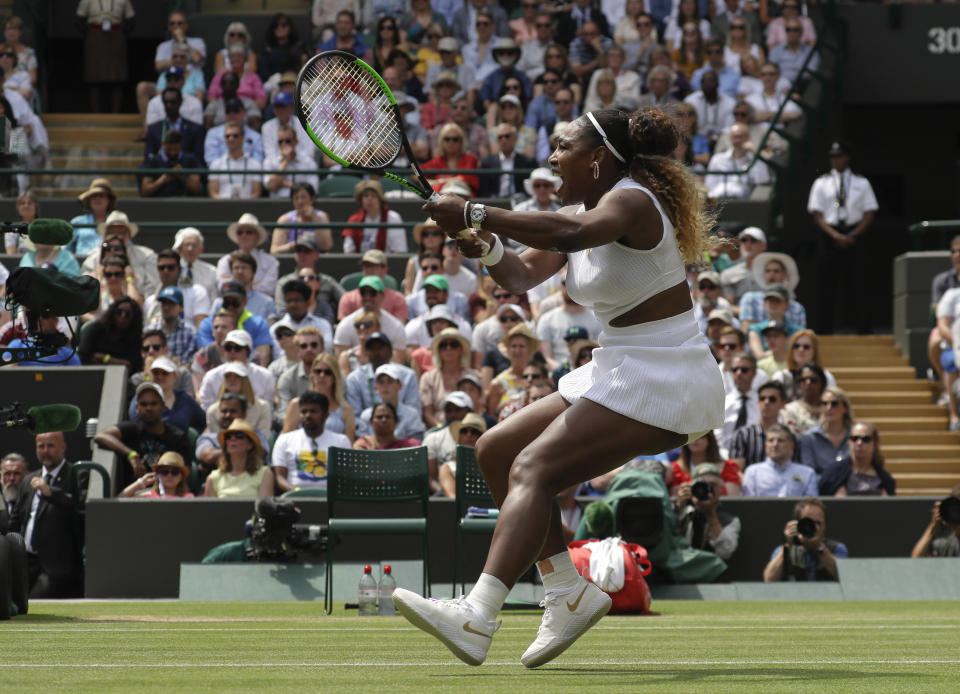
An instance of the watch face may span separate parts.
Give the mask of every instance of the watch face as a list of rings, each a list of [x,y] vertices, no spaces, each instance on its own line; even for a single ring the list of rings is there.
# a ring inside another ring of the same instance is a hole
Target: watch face
[[[477,205],[472,207],[470,211],[470,216],[473,221],[477,222],[481,222],[485,217],[485,211],[482,206]]]

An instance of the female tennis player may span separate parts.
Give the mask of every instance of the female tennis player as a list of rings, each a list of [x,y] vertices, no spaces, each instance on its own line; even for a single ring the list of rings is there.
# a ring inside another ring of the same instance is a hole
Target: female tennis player
[[[481,258],[495,281],[509,291],[521,294],[568,266],[566,288],[572,299],[593,310],[603,327],[592,361],[560,378],[559,391],[524,408],[484,434],[476,444],[477,457],[500,512],[484,570],[470,594],[457,600],[426,599],[404,589],[394,592],[395,605],[410,622],[438,638],[463,662],[481,665],[499,624],[495,620],[511,587],[535,560],[546,592],[544,617],[536,639],[520,659],[526,667],[538,667],[560,654],[610,609],[610,597],[578,574],[563,542],[559,509],[554,500],[559,491],[611,470],[637,455],[659,453],[695,439],[722,423],[724,394],[720,373],[694,319],[683,262],[698,263],[711,244],[706,232],[711,224],[691,174],[671,156],[680,137],[673,120],[660,109],[646,109],[632,115],[609,108],[591,112],[571,123],[563,132],[548,162],[563,181],[558,191],[569,212],[516,212],[482,207],[448,195],[423,207],[449,235],[457,235],[467,217],[491,250]],[[503,250],[501,236],[530,247],[519,255]],[[470,239],[459,241],[466,256],[478,257],[480,244]]]

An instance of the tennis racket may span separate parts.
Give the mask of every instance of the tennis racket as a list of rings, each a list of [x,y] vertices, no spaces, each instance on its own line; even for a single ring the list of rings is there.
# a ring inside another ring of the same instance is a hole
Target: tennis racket
[[[306,132],[317,146],[330,158],[345,167],[381,175],[403,186],[426,200],[437,200],[441,197],[435,192],[417,164],[405,132],[402,114],[389,87],[376,71],[362,60],[347,52],[333,50],[320,53],[310,59],[301,70],[296,81],[294,98],[297,115]],[[402,150],[405,154],[415,175],[416,182],[386,170],[400,154]],[[477,235],[471,230],[465,229],[459,234],[463,238]]]

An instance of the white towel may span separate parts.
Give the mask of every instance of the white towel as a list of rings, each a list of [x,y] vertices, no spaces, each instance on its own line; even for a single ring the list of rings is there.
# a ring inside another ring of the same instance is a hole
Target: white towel
[[[621,538],[616,536],[597,541],[588,543],[583,546],[591,551],[589,572],[591,580],[600,588],[608,593],[617,592],[623,588],[625,577],[623,551],[620,544]]]

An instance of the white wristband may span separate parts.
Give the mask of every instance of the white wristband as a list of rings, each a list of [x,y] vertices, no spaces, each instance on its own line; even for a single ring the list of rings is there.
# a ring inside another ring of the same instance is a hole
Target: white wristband
[[[464,218],[464,229],[470,229],[471,227],[469,216],[469,212],[470,204],[469,200],[464,202],[463,214]]]
[[[497,235],[494,235],[494,242],[492,247],[485,255],[480,257],[479,259],[485,266],[490,267],[500,262],[504,254],[504,247],[500,239]]]

